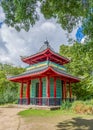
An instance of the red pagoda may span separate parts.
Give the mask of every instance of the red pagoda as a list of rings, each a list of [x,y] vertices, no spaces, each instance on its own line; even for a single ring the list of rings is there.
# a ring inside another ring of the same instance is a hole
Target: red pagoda
[[[67,100],[72,101],[72,95],[71,84],[74,83],[81,81],[78,78],[71,75],[66,72],[66,68],[62,65],[69,63],[70,61],[69,59],[62,56],[55,52],[50,46],[48,41],[45,41],[44,45],[40,48],[39,52],[33,55],[26,57],[21,58],[23,62],[24,62],[30,65],[27,67],[26,68],[26,72],[23,73],[19,75],[11,77],[8,79],[11,81],[20,83],[20,97],[18,101],[19,104],[25,104],[30,105],[28,104],[37,105],[46,105],[50,106],[52,105],[54,106],[61,105],[62,101],[63,101]]]

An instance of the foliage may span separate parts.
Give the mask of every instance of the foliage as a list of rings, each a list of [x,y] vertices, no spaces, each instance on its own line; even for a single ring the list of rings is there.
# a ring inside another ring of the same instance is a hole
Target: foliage
[[[33,26],[38,19],[39,21],[39,14],[40,16],[38,9],[40,9],[42,14],[43,14],[46,19],[54,18],[58,21],[57,22],[61,24],[62,28],[71,32],[76,25],[81,21],[82,23],[82,19],[88,18],[89,11],[92,7],[93,3],[92,0],[57,0],[2,0],[1,2],[1,6],[2,6],[6,17],[5,19],[5,23],[10,26],[14,27],[19,31],[21,30],[19,29],[24,29],[27,31],[29,30],[31,25]],[[91,22],[92,25],[92,15],[91,13],[90,19],[88,19],[89,23]],[[85,31],[86,33],[88,32],[86,31]]]
[[[5,13],[6,19],[5,18],[5,23],[8,23],[6,24],[16,28],[19,32],[21,27],[22,28],[26,30],[27,31],[28,31],[30,27],[30,23],[31,25],[35,24],[35,22],[38,18],[37,12],[36,10],[37,4],[37,0],[27,0],[29,1],[24,0],[20,1],[22,0],[2,0],[2,2],[1,3]]]
[[[63,103],[62,101],[61,109],[64,110],[69,110],[71,108],[72,104],[72,103],[68,101],[64,101]]]
[[[51,110],[45,110],[31,109],[25,110],[18,113],[18,115],[22,115],[20,116],[24,117],[39,116],[45,117],[49,117],[53,116],[51,117],[61,115],[75,114],[75,113],[92,115],[93,113],[93,98],[92,100],[80,101],[75,101],[71,103],[69,102],[64,102],[59,110],[49,111]]]
[[[82,21],[82,23],[84,30],[83,29],[84,34],[88,35],[87,36],[88,41],[89,40],[93,40],[93,28],[92,30],[93,24],[93,1],[91,0],[87,0],[89,4],[88,7],[87,14],[86,12],[85,17]]]
[[[93,114],[93,98],[92,100],[82,101],[76,101],[72,103],[72,108],[71,108],[74,112],[84,114]]]
[[[24,69],[17,67],[13,67],[12,65],[4,64],[0,64],[0,104],[9,103],[11,103],[17,100],[18,96],[18,92],[19,84],[15,83],[13,83],[7,80],[7,75],[16,75],[23,72],[24,70]]]
[[[84,100],[93,98],[93,42],[89,42],[91,43],[81,44],[76,43],[72,46],[61,45],[60,48],[60,54],[71,59],[71,62],[69,64],[65,65],[67,68],[69,73],[79,77],[80,79],[81,77],[81,82],[76,84],[72,86],[73,88],[73,93],[76,95],[77,99],[82,99]]]
[[[62,28],[69,31],[70,32],[72,31],[73,27],[77,25],[78,22],[81,18],[82,15],[83,17],[84,11],[82,7],[82,2],[81,0],[75,1],[77,0],[59,0],[61,1],[57,0],[46,0],[46,1],[42,3],[41,8],[41,12],[44,14],[45,18],[49,18],[53,17],[57,19],[57,22],[61,24]]]

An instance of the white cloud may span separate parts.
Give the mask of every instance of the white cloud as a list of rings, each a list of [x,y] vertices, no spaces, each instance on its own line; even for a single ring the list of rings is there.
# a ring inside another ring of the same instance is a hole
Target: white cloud
[[[1,7],[0,8],[0,22],[2,22],[5,18],[5,16]]]
[[[51,31],[56,29],[56,25],[53,25],[55,24],[50,22],[46,22],[42,24],[41,27],[42,30]]]
[[[33,28],[32,26],[30,30],[28,31],[30,32],[24,32],[26,31],[22,30],[19,32],[17,32],[14,28],[8,27],[4,24],[0,30],[0,62],[6,63],[6,62],[15,64],[16,65],[23,65],[23,64],[20,59],[20,56],[29,55],[36,53],[43,44],[46,39],[47,38],[50,44],[54,50],[58,52],[59,50],[59,46],[62,44],[66,44],[67,42],[67,38],[65,34],[66,32],[63,30],[62,29],[59,24],[58,25],[54,19],[49,20],[45,20],[41,14],[41,18],[40,21],[35,24]],[[2,15],[3,17],[3,12]]]

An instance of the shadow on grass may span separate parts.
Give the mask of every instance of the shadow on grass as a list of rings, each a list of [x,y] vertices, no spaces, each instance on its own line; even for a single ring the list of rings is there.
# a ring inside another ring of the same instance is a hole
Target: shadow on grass
[[[65,120],[67,121],[60,122],[56,125],[57,129],[55,130],[93,130],[93,119],[87,119],[77,118],[73,118],[70,120]]]

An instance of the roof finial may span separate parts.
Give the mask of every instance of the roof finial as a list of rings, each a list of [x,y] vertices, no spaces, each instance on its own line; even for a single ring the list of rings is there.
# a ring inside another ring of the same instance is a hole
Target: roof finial
[[[48,40],[47,40],[43,43],[46,44],[48,47],[49,43]]]

